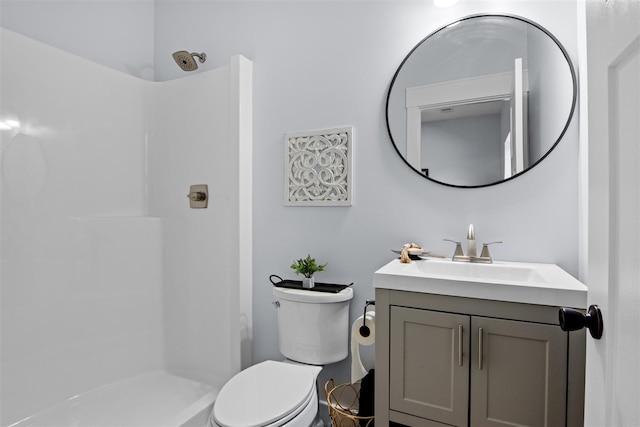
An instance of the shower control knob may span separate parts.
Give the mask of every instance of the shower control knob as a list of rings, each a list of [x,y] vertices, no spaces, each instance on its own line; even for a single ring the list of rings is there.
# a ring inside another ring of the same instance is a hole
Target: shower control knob
[[[197,192],[192,192],[188,194],[189,199],[192,201],[202,201],[206,200],[206,195],[204,192],[196,191]]]
[[[189,204],[191,208],[207,208],[208,204],[208,186],[205,184],[199,184],[195,185],[191,185],[187,196],[189,200]]]

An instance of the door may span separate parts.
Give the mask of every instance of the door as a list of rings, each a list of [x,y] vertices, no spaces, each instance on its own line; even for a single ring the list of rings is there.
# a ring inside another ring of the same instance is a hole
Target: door
[[[640,426],[640,365],[638,358],[640,347],[640,149],[640,0],[588,0],[580,3],[585,13],[587,88],[581,87],[582,113],[581,133],[587,131],[582,148],[587,154],[583,178],[587,178],[585,209],[585,251],[580,258],[584,261],[583,278],[589,289],[589,304],[596,304],[601,308],[604,321],[604,333],[601,340],[587,339],[586,381],[585,388],[585,426]]]
[[[392,306],[390,317],[390,409],[455,426],[467,426],[468,415],[469,353],[469,332],[470,316],[402,307]]]
[[[471,320],[471,387],[470,426],[477,427],[523,426],[560,426],[565,424],[566,415],[568,335],[555,325],[498,319],[474,316]]]

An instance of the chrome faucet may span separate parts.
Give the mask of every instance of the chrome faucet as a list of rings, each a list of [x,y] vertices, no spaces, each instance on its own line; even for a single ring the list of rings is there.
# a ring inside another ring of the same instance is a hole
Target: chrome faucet
[[[444,241],[448,241],[456,244],[454,255],[452,257],[453,261],[483,263],[492,263],[493,261],[491,255],[490,255],[488,246],[495,243],[502,243],[502,241],[498,241],[486,243],[482,243],[482,250],[480,256],[477,256],[477,250],[475,236],[475,232],[473,224],[470,224],[468,228],[467,237],[467,255],[464,255],[461,242],[448,239],[443,239]]]

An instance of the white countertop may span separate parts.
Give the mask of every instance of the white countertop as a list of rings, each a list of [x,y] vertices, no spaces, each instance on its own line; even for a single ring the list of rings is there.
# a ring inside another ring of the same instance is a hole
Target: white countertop
[[[495,261],[491,264],[467,263],[430,258],[403,264],[396,258],[376,271],[373,278],[373,287],[386,289],[464,297],[532,304],[580,308],[587,308],[587,287],[564,270],[554,264]]]

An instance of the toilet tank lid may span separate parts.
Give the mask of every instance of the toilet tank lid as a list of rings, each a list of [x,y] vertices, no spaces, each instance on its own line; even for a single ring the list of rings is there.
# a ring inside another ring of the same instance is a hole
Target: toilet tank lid
[[[221,426],[261,426],[270,424],[289,415],[307,401],[310,394],[315,392],[316,367],[307,366],[274,361],[266,361],[252,366],[237,374],[223,386],[215,401],[213,411],[214,420]]]
[[[317,303],[335,303],[347,301],[353,299],[353,289],[349,287],[344,289],[337,293],[319,292],[300,289],[296,289],[273,287],[273,295],[278,298],[294,302]]]

